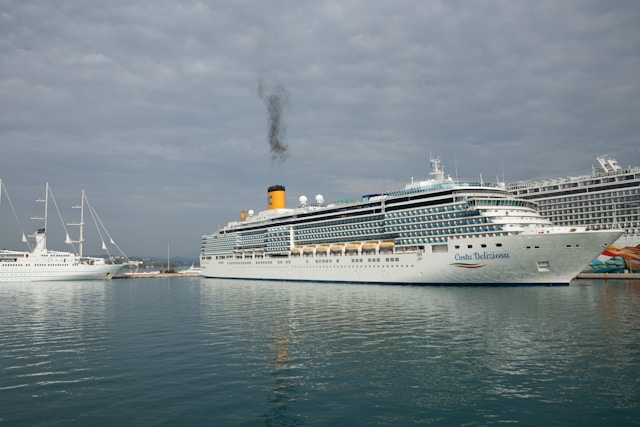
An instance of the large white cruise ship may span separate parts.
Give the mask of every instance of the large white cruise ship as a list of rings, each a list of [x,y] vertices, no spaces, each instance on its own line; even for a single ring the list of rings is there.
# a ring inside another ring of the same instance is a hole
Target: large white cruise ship
[[[597,157],[598,167],[593,167],[590,175],[549,179],[541,181],[523,181],[509,184],[508,188],[516,197],[536,201],[540,214],[558,225],[578,225],[595,230],[622,229],[625,233],[604,251],[584,272],[606,273],[640,272],[640,167],[632,167],[622,168],[615,159],[605,156]]]
[[[327,205],[319,194],[314,203],[308,203],[306,196],[301,196],[297,208],[286,208],[285,188],[279,185],[268,188],[268,209],[258,213],[251,211],[202,239],[201,258],[202,275],[206,277],[277,280],[417,284],[567,284],[606,248],[623,233],[619,230],[589,230],[585,227],[556,226],[538,214],[535,202],[516,198],[501,184],[461,182],[446,178],[438,159],[431,159],[433,178],[409,183],[401,190],[363,196],[360,201],[342,200]]]
[[[81,213],[81,221],[76,224],[79,228],[79,239],[73,242],[67,233],[66,244],[78,244],[79,250],[74,252],[48,250],[46,243],[47,213],[51,191],[47,182],[44,199],[38,200],[45,204],[44,217],[31,219],[44,221],[44,227],[39,229],[31,236],[36,240],[32,249],[27,251],[0,249],[0,282],[24,282],[86,280],[109,279],[121,269],[122,265],[107,262],[104,258],[86,256],[82,255],[84,216],[84,207],[86,202],[84,190],[82,194]],[[2,189],[8,195],[0,179],[0,203],[2,199]],[[29,243],[23,232],[23,242]],[[106,248],[103,240],[102,247]],[[91,215],[96,215],[94,210]]]

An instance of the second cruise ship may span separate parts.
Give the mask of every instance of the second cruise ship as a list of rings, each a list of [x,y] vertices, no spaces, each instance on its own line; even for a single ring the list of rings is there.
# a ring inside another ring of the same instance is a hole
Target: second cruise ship
[[[624,234],[610,246],[586,268],[584,272],[609,273],[640,272],[640,167],[621,167],[615,159],[607,156],[597,157],[597,166],[593,167],[590,175],[550,179],[539,181],[522,181],[507,185],[508,189],[518,198],[536,201],[540,214],[558,225],[576,225],[595,230],[623,229]]]

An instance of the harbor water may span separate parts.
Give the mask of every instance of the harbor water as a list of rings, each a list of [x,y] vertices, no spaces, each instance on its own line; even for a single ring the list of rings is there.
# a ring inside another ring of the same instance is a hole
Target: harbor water
[[[2,283],[0,289],[0,426],[148,426],[298,426],[309,425],[352,426],[423,425],[476,426],[504,424],[558,426],[640,425],[640,280],[581,280],[564,287],[483,287],[449,286],[435,287],[267,282],[204,279],[199,277],[75,282]]]

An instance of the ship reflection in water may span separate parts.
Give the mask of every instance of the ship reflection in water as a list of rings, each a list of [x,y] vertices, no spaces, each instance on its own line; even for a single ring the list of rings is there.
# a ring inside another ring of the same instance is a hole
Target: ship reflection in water
[[[297,425],[294,416],[288,414],[288,405],[296,401],[296,392],[294,380],[292,373],[293,368],[290,363],[296,360],[289,352],[289,346],[291,342],[291,336],[287,326],[280,324],[273,330],[273,343],[268,346],[275,353],[270,365],[275,383],[269,396],[270,408],[269,412],[265,416],[265,423],[268,425]]]
[[[640,384],[638,380],[640,320],[640,280],[580,280],[561,288],[538,287],[386,286],[173,278],[141,280],[46,282],[33,286],[18,282],[0,285],[0,346],[2,425],[134,425],[294,426],[307,424],[324,426],[497,425],[603,426],[639,425],[640,413]]]

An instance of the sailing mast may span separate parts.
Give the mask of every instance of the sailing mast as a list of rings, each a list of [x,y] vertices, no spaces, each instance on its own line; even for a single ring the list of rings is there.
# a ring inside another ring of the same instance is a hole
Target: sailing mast
[[[81,258],[83,255],[83,244],[84,238],[83,234],[84,222],[84,215],[85,195],[85,191],[83,188],[81,199],[81,205],[71,206],[75,209],[80,209],[80,223],[70,223],[66,225],[73,226],[79,226],[79,239],[76,241],[71,241],[67,235],[67,243],[78,243],[78,253]]]
[[[45,196],[44,200],[40,198],[35,200],[38,202],[44,202],[45,206],[44,211],[44,217],[31,217],[32,220],[40,220],[44,222],[44,227],[36,230],[35,234],[30,237],[34,237],[36,241],[36,245],[34,250],[39,252],[46,251],[46,235],[48,212],[48,207],[49,185],[46,181],[45,192]]]

